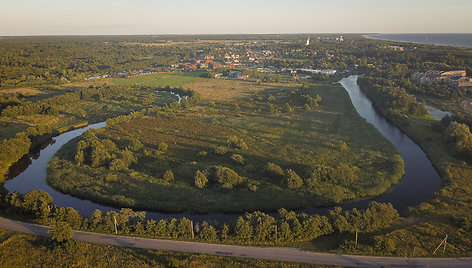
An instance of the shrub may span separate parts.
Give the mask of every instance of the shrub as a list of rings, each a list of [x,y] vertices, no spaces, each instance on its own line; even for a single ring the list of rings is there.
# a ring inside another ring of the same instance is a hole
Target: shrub
[[[129,147],[132,151],[137,151],[141,149],[142,147],[143,149],[143,145],[139,140],[135,139],[132,139],[130,144]]]
[[[171,170],[167,170],[164,174],[163,178],[164,180],[169,182],[170,181],[174,180],[174,176],[172,171]]]
[[[110,182],[117,181],[118,179],[118,178],[116,174],[108,173],[105,178],[105,181]]]
[[[105,164],[111,157],[111,155],[102,147],[97,147],[92,150],[91,161],[92,163],[92,167],[99,167]]]
[[[294,112],[294,108],[289,105],[289,103],[286,103],[284,106],[284,112],[287,113],[292,113]]]
[[[270,176],[274,176],[278,178],[282,178],[284,174],[284,173],[283,169],[279,166],[273,163],[269,162],[266,167],[266,173]]]
[[[318,94],[316,98],[310,97],[312,96],[304,95],[306,103],[305,105],[307,110],[311,109],[312,108],[317,108],[319,105],[319,101],[320,103],[322,99],[321,98]]]
[[[216,241],[218,236],[217,237],[217,232],[215,228],[211,225],[205,221],[202,223],[202,227],[199,236],[199,238],[205,241],[212,242],[212,241]]]
[[[287,169],[285,173],[285,178],[289,189],[297,189],[303,186],[303,181],[299,175],[294,171],[290,169]]]
[[[229,168],[220,166],[215,167],[216,170],[215,175],[222,188],[231,189],[236,185],[241,183],[244,182],[244,178],[240,176],[233,170]]]
[[[454,122],[452,122],[449,126],[444,132],[444,134],[446,141],[455,144],[454,148],[457,153],[464,156],[471,158],[472,156],[472,134],[469,129],[469,127],[465,124]]]
[[[206,157],[208,153],[205,151],[200,151],[197,155],[197,156],[202,157]]]
[[[127,167],[128,167],[132,164],[137,162],[137,160],[132,151],[126,149],[121,152],[121,158]]]
[[[219,147],[215,148],[215,154],[219,155],[223,155],[227,153],[227,151],[228,151],[226,147],[222,146],[217,146]]]
[[[242,138],[239,138],[235,136],[231,136],[227,138],[227,143],[229,147],[243,150],[247,150],[248,148],[247,144],[245,142]]]
[[[115,159],[110,163],[109,170],[113,171],[126,170],[128,167],[124,161],[120,159]]]
[[[255,192],[256,192],[258,188],[256,184],[249,184],[248,187],[250,191]]]
[[[244,159],[242,155],[238,154],[233,154],[231,157],[232,160],[236,163],[243,165],[244,163]]]
[[[194,177],[194,182],[196,187],[201,189],[205,187],[208,182],[208,180],[204,173],[200,172],[202,171],[197,170]]]
[[[166,151],[167,153],[168,148],[168,144],[162,142],[158,144],[158,150],[165,153]]]
[[[345,163],[342,163],[332,170],[333,171],[331,175],[334,182],[338,184],[347,185],[352,183],[358,179],[358,178],[355,172],[357,168],[355,167],[349,167],[349,165]]]
[[[346,143],[344,141],[340,141],[337,143],[337,147],[339,151],[344,152],[348,151],[348,147]]]
[[[132,103],[128,100],[124,101],[122,101],[121,104],[125,107],[133,106],[132,105]]]
[[[72,238],[72,229],[68,223],[63,221],[58,221],[52,228],[49,232],[52,233],[51,238],[51,239],[57,243],[61,243],[66,242]]]

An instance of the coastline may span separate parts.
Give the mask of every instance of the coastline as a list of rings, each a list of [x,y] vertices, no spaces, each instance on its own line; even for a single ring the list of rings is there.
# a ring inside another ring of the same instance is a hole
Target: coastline
[[[429,45],[438,46],[445,46],[461,48],[472,49],[472,34],[441,34],[437,33],[431,34],[427,33],[407,34],[388,34],[377,33],[373,34],[363,34],[362,37],[369,39],[380,40],[385,41],[406,43],[415,44]],[[412,40],[405,40],[405,36],[414,37],[418,37],[421,35],[426,37],[424,38],[433,37],[437,37],[440,35],[468,35],[471,39],[464,43],[459,41],[449,40],[445,40],[437,41],[426,39],[426,41]],[[387,38],[383,36],[388,35]]]

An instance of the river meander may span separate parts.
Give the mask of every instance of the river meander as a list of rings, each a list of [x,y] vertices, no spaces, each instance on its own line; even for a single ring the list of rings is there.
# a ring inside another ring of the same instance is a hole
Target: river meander
[[[345,203],[342,207],[348,209],[355,207],[361,209],[365,208],[369,202],[374,200],[379,202],[392,203],[396,209],[401,210],[409,206],[415,206],[429,199],[434,192],[440,188],[440,177],[425,154],[418,145],[413,142],[409,137],[389,122],[375,110],[370,100],[361,90],[357,84],[358,75],[352,75],[341,80],[341,84],[347,91],[355,108],[359,114],[378,129],[380,133],[393,143],[403,159],[405,166],[405,173],[400,182],[385,193],[378,197],[367,200],[353,201]],[[72,207],[85,216],[90,216],[97,209],[105,212],[117,209],[61,193],[47,184],[47,166],[50,160],[61,147],[72,139],[80,135],[88,129],[105,127],[106,122],[89,125],[85,128],[73,130],[55,137],[53,143],[42,150],[36,159],[31,159],[31,164],[20,174],[5,182],[4,186],[11,192],[17,191],[21,193],[25,193],[33,189],[46,191],[50,194],[57,206],[64,207]],[[202,215],[194,215],[183,213],[172,214],[153,212],[147,212],[148,217],[156,219],[167,218],[177,218],[186,217],[195,221],[211,220],[228,221],[237,218],[241,214],[228,214],[214,213]],[[328,208],[310,208],[302,211],[309,213],[324,213]]]

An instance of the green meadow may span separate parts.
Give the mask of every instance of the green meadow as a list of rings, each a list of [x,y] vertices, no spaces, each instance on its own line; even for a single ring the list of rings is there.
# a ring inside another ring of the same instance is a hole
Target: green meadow
[[[132,85],[144,86],[153,87],[163,87],[168,86],[173,88],[180,87],[187,83],[204,81],[209,79],[200,77],[202,73],[200,72],[187,72],[185,73],[178,72],[174,73],[160,73],[144,75],[135,77],[127,78],[114,79],[113,83],[117,85],[129,86]]]

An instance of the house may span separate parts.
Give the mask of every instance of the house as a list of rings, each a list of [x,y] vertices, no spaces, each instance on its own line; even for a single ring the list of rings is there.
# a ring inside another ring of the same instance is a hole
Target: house
[[[321,74],[332,75],[336,74],[337,70],[331,69],[323,69],[325,70],[317,69],[312,69],[305,68],[301,69],[298,69],[296,70],[297,72],[313,74]]]
[[[238,79],[243,79],[244,77],[241,71],[231,70],[230,69],[228,76],[229,78]]]
[[[404,51],[404,48],[400,46],[382,46],[381,49],[383,50],[390,49],[396,51]]]

